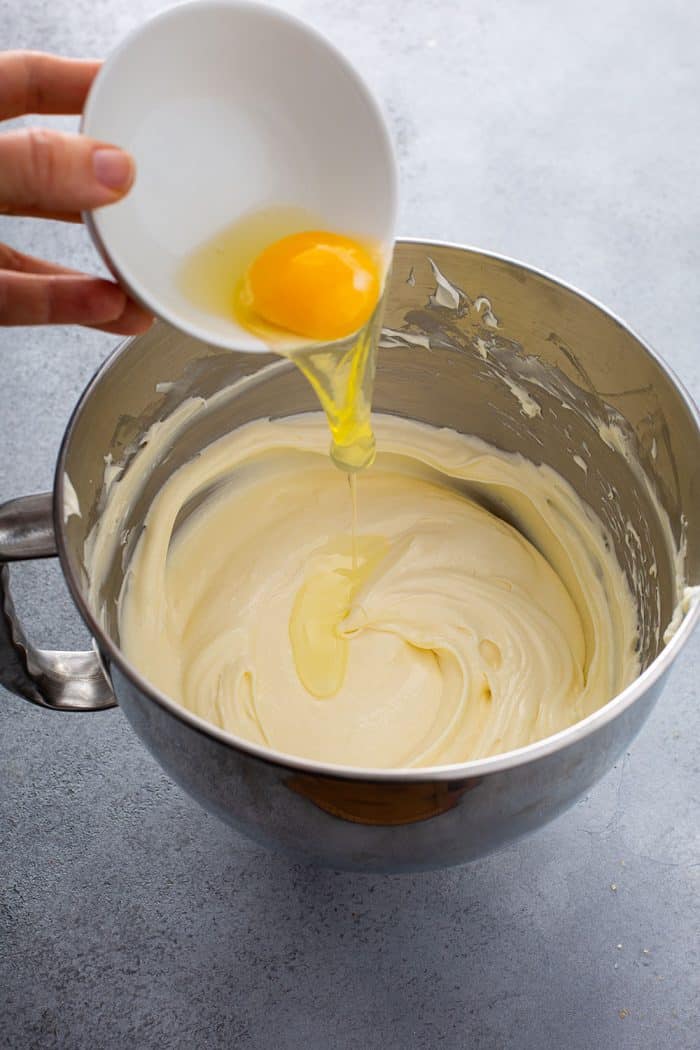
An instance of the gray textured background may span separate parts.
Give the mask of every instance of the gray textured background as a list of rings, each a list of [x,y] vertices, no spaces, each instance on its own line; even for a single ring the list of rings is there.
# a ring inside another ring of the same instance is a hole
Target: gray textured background
[[[116,710],[93,716],[54,715],[0,692],[0,936],[0,1046],[23,1048],[376,1048],[695,1050],[700,1043],[699,994],[698,691],[699,631],[678,662],[665,695],[631,752],[575,810],[526,841],[471,867],[416,877],[362,877],[298,867],[243,840],[202,812],[165,778]],[[432,0],[295,0],[282,5],[312,20],[346,51],[384,101],[394,130],[402,174],[401,233],[467,242],[514,256],[562,276],[607,303],[656,345],[697,398],[700,393],[700,209],[698,136],[700,7],[694,0]],[[49,486],[61,434],[77,395],[115,340],[91,331],[14,329],[0,333],[0,499]],[[101,57],[132,25],[166,4],[148,0],[0,0],[0,44]],[[18,604],[35,637],[50,646],[81,646],[85,636],[54,564],[18,570]],[[26,251],[87,268],[98,266],[83,229],[5,218],[1,238]]]

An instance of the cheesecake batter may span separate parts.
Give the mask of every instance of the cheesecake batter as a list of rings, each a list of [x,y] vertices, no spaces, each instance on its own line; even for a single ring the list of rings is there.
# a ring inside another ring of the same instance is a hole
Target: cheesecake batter
[[[158,688],[197,715],[231,733],[282,752],[328,763],[380,768],[442,765],[509,751],[560,731],[597,710],[638,675],[636,615],[632,597],[598,520],[557,473],[459,434],[388,416],[372,417],[380,451],[374,467],[360,475],[357,536],[353,545],[348,478],[329,461],[327,423],[321,414],[280,421],[257,420],[217,441],[170,477],[152,504],[126,574],[119,604],[120,645],[128,659]],[[116,482],[107,515],[116,523],[121,492]],[[101,569],[93,560],[91,579],[99,582]],[[151,436],[147,455],[153,456],[157,435]]]

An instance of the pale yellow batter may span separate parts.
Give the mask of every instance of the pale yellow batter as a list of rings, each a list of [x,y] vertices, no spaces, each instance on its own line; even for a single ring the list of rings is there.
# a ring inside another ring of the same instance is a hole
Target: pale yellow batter
[[[348,478],[329,461],[327,423],[320,414],[280,422],[256,421],[220,440],[172,476],[154,502],[125,580],[119,615],[122,649],[144,676],[186,708],[227,731],[277,750],[329,763],[382,768],[447,764],[508,751],[566,728],[603,705],[638,674],[635,609],[624,576],[606,546],[602,525],[555,472],[454,433],[379,414],[374,421],[379,453],[375,466],[360,476],[356,569],[354,573]],[[116,482],[104,518],[114,536],[119,520],[119,503],[129,499],[128,482]],[[192,497],[214,487],[213,493],[172,535],[178,513]],[[95,595],[105,554],[98,535],[90,551]],[[144,455],[154,456],[159,435],[153,434]]]

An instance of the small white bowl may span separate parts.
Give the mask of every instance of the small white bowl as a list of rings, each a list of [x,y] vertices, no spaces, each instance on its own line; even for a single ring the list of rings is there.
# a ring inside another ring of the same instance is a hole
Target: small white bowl
[[[241,0],[197,0],[168,9],[131,33],[107,59],[91,87],[82,122],[83,133],[120,146],[134,154],[137,172],[134,187],[120,203],[85,214],[86,224],[109,268],[132,295],[154,313],[197,338],[233,349],[266,351],[268,345],[229,319],[196,307],[179,286],[178,275],[193,251],[239,218],[258,210],[277,206],[297,208],[317,215],[325,228],[374,242],[381,247],[385,275],[391,262],[397,203],[396,165],[389,131],[373,95],[346,59],[314,29],[279,10]]]

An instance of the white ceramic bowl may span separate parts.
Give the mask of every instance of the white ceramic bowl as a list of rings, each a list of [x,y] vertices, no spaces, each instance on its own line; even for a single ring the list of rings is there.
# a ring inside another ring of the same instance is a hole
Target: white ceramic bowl
[[[135,156],[137,175],[133,188],[121,203],[86,214],[85,220],[102,256],[119,281],[151,311],[198,338],[232,349],[265,350],[268,346],[230,319],[196,307],[180,287],[179,274],[186,259],[199,246],[244,215],[271,206],[290,206],[314,213],[325,228],[372,240],[381,246],[386,273],[392,254],[397,199],[395,159],[389,133],[375,98],[345,58],[316,31],[280,10],[238,0],[198,0],[170,8],[135,30],[106,60],[90,91],[83,117],[83,133],[128,149]]]

